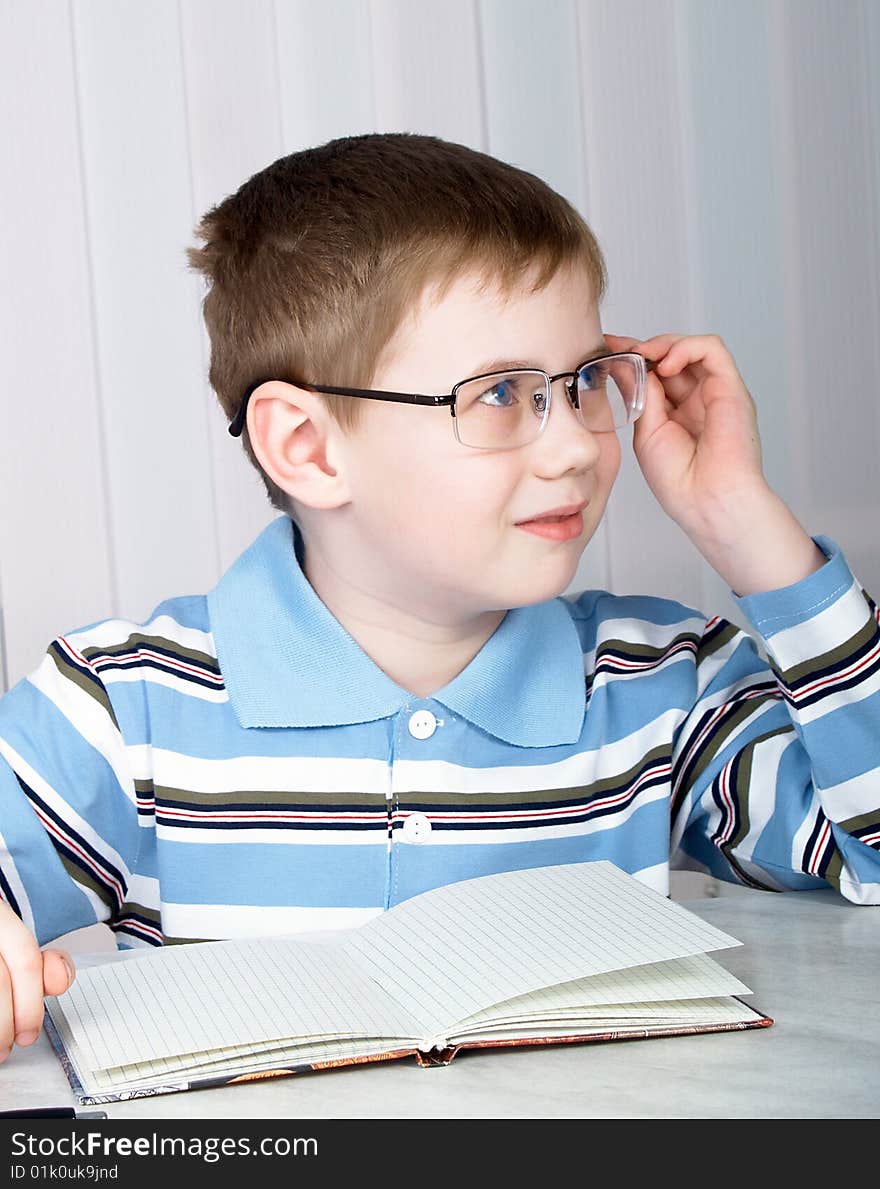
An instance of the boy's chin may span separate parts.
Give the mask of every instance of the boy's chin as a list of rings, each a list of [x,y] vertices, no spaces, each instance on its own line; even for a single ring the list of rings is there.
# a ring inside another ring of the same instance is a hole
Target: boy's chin
[[[511,599],[506,605],[508,609],[539,604],[558,597],[566,592],[573,581],[577,570],[578,556],[569,567],[554,567],[555,573],[547,572],[541,575],[533,574],[515,590],[511,592]]]

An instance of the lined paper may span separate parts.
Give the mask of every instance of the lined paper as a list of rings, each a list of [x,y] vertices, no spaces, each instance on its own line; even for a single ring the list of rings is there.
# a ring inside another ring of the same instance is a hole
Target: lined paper
[[[312,939],[292,937],[182,945],[82,970],[70,990],[46,1006],[83,1084],[107,1093],[112,1088],[185,1082],[194,1072],[220,1074],[446,1044],[451,1036],[562,1034],[577,1020],[600,1031],[612,1018],[635,1027],[644,1020],[704,1021],[725,996],[749,990],[704,953],[741,943],[604,861],[499,873],[434,889],[401,903],[361,927]]]
[[[540,988],[535,991],[492,1006],[462,1021],[455,1029],[455,1038],[480,1030],[482,1025],[512,1021],[536,1023],[561,1018],[574,1019],[587,1018],[593,1008],[596,1014],[608,1016],[608,1007],[613,1006],[615,1016],[635,1015],[648,1004],[704,999],[716,1001],[719,997],[751,994],[750,988],[710,958],[701,954],[669,961],[591,976],[554,986]]]
[[[69,991],[55,1002],[89,1069],[127,1065],[173,1055],[189,1054],[292,1037],[361,1035],[409,1037],[415,1044],[423,1031],[403,1005],[396,1003],[359,968],[360,964],[345,947],[273,939],[268,945],[258,941],[228,942],[178,946],[138,959],[95,966],[80,973]]]
[[[405,901],[351,933],[351,943],[391,995],[404,1002],[437,1033],[453,1028],[456,1022],[494,1004],[534,990],[593,975],[742,944],[603,860],[507,872],[448,885]]]

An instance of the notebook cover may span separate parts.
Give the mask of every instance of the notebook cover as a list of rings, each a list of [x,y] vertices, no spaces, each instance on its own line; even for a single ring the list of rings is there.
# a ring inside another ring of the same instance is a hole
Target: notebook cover
[[[206,1089],[299,1074],[314,1073],[332,1069],[413,1057],[421,1067],[426,1068],[449,1065],[459,1051],[498,1048],[514,1048],[646,1039],[707,1033],[738,1031],[771,1026],[775,1021],[748,1004],[742,1004],[755,1014],[754,1019],[734,1023],[667,1026],[626,1031],[612,1030],[596,1034],[474,1041],[427,1052],[411,1049],[403,1049],[336,1060],[288,1065],[240,1074],[210,1075],[179,1080],[156,1086],[98,1094],[85,1091],[48,1012],[44,1019],[44,1026],[79,1104],[90,1106],[197,1089]]]
[[[731,1023],[663,1026],[625,1030],[615,1030],[587,1035],[577,1034],[557,1036],[475,1041],[451,1046],[442,1050],[433,1050],[429,1053],[415,1053],[419,1064],[426,1067],[450,1064],[459,1051],[477,1049],[540,1046],[546,1047],[563,1044],[588,1044],[594,1042],[608,1042],[748,1030],[772,1026],[775,1022],[772,1018],[760,1012],[751,1005],[742,1004],[755,1014],[754,1019]],[[734,995],[739,1002],[744,1002]]]

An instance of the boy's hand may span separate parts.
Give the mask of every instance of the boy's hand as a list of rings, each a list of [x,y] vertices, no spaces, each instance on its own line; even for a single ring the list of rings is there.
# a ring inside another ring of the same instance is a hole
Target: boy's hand
[[[615,351],[632,350],[655,362],[655,370],[648,374],[645,410],[634,426],[633,447],[644,477],[666,513],[688,532],[696,531],[735,501],[766,490],[755,406],[730,353],[718,336],[663,334],[642,342],[618,336],[605,335]]]
[[[650,489],[668,515],[680,525],[708,561],[739,596],[795,583],[824,564],[826,559],[764,478],[755,404],[728,349],[717,335],[662,334],[644,341],[606,334],[613,351],[635,350],[656,365],[648,375],[645,410],[634,425],[633,448]]]
[[[58,950],[41,951],[35,938],[8,905],[0,903],[0,1063],[8,1057],[14,1044],[28,1045],[37,1039],[43,1020],[45,995],[59,995],[68,989],[75,977],[74,965],[68,955]]]

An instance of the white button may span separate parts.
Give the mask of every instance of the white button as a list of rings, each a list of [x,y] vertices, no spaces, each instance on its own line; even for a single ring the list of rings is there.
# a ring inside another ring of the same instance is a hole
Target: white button
[[[406,841],[417,843],[426,841],[432,832],[432,824],[426,815],[419,813],[413,813],[406,818],[402,831],[402,836]]]
[[[421,710],[412,714],[408,723],[408,728],[411,735],[418,739],[426,739],[432,736],[437,727],[437,720],[431,711]]]

